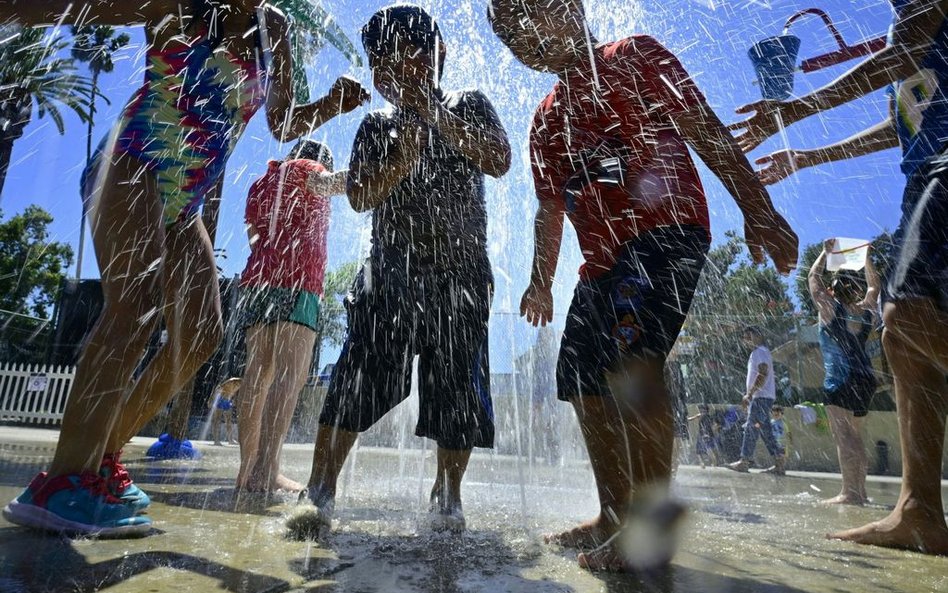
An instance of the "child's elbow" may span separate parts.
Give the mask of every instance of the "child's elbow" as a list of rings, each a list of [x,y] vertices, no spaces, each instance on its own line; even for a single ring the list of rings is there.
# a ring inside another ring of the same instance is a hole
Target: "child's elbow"
[[[495,178],[499,178],[509,172],[512,162],[512,155],[509,145],[505,145],[502,149],[493,154],[488,156],[483,170],[485,174]]]
[[[288,110],[272,108],[267,110],[266,115],[268,128],[273,138],[279,142],[288,142],[297,139],[300,134],[293,132]]]
[[[350,178],[347,182],[345,192],[351,208],[355,211],[360,213],[368,211],[372,209],[372,201],[368,191],[364,185],[354,181]]]

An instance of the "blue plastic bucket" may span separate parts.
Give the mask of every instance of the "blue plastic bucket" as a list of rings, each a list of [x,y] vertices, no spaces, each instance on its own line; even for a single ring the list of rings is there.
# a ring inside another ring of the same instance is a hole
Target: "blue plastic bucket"
[[[798,37],[791,35],[781,35],[762,40],[750,48],[748,55],[754,67],[759,85],[764,99],[779,100],[785,100],[792,94],[796,62],[801,42]]]

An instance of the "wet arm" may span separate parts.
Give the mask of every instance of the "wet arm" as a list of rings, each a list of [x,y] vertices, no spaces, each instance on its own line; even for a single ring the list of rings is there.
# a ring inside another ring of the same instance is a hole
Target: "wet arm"
[[[254,250],[260,238],[259,232],[255,226],[251,223],[247,222],[246,224],[246,228],[248,239],[249,246],[252,252]]]
[[[459,116],[444,108],[437,101],[423,102],[426,107],[419,109],[419,115],[432,127],[436,129],[447,143],[460,152],[486,174],[496,178],[502,176],[509,170],[511,163],[511,150],[506,132],[485,97],[483,108],[488,113],[484,114],[471,113],[469,117]]]
[[[755,394],[762,389],[766,382],[769,371],[768,365],[762,363],[757,366],[757,374],[754,381],[746,395],[747,398],[752,399]]]
[[[331,173],[326,172],[316,173],[311,173],[307,180],[307,187],[310,192],[323,196],[332,196],[345,194],[348,175],[348,170],[343,170]]]
[[[867,284],[867,292],[864,301],[867,307],[875,308],[881,291],[881,279],[872,261],[871,250],[867,254],[865,268],[865,276]]]
[[[356,136],[350,161],[350,168],[347,176],[346,191],[351,207],[358,212],[371,210],[383,202],[398,184],[410,174],[420,157],[420,144],[427,135],[427,130],[418,128],[410,132],[403,127],[402,131],[393,138],[380,127],[363,122]]]
[[[693,106],[675,118],[675,123],[685,140],[714,174],[718,177],[732,196],[746,219],[753,220],[759,216],[768,215],[775,210],[770,198],[744,154],[733,137],[702,96],[696,93],[692,100]]]
[[[266,115],[269,129],[276,140],[286,142],[305,136],[347,110],[342,108],[339,98],[330,93],[315,101],[304,105],[296,105],[293,95],[292,57],[289,45],[289,28],[284,16],[275,10],[271,9],[266,11],[266,24],[267,40],[271,47],[272,62],[269,71],[270,80],[266,101]]]
[[[819,148],[795,151],[800,158],[797,162],[799,168],[807,168],[821,164],[854,158],[899,146],[899,139],[894,124],[894,120],[890,117],[885,120],[840,142]]]
[[[564,224],[564,212],[554,200],[541,200],[536,214],[534,229],[535,234],[534,247],[534,254],[531,275],[531,285],[547,290],[551,290],[559,256]]]
[[[903,80],[918,72],[920,64],[943,24],[948,6],[948,0],[915,0],[908,2],[902,12],[903,16],[896,21],[893,30],[892,42],[887,46],[824,87],[795,100],[780,103],[780,111],[786,126],[822,111],[828,110],[861,97],[896,81]]]
[[[828,323],[833,320],[834,314],[833,299],[824,283],[823,276],[825,272],[825,268],[827,253],[825,248],[811,266],[808,275],[807,280],[809,292],[812,299],[817,308],[820,318],[823,323]]]

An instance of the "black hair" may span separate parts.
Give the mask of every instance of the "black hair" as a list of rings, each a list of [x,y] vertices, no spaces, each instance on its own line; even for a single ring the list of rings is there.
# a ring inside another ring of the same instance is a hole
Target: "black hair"
[[[287,156],[287,160],[298,159],[303,159],[312,160],[320,163],[329,171],[333,171],[333,159],[331,151],[324,143],[313,140],[303,139],[298,142],[291,150]]]
[[[771,409],[772,412],[781,413],[785,412],[783,406],[779,405],[773,405]]]
[[[743,328],[742,335],[746,335],[749,334],[761,338],[764,336],[763,331],[758,326],[754,325],[748,325]]]
[[[833,276],[832,286],[835,293],[840,287],[849,292],[856,293],[866,291],[865,281],[862,275],[858,272],[850,270],[838,270]]]
[[[495,5],[504,4],[515,4],[519,5],[520,10],[524,10],[528,7],[524,5],[522,0],[488,0],[486,9],[488,22],[493,23],[495,22]],[[561,0],[564,4],[567,3],[571,4],[578,9],[581,14],[586,15],[585,3],[584,0]]]
[[[362,42],[367,54],[377,57],[391,56],[398,50],[400,44],[411,44],[429,55],[436,56],[439,78],[443,72],[444,57],[441,47],[443,41],[439,27],[431,15],[418,5],[398,4],[378,10],[361,29]]]

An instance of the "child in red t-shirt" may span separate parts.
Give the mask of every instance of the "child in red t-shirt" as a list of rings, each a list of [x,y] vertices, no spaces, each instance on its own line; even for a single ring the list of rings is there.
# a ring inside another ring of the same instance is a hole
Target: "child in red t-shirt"
[[[291,421],[299,393],[305,381],[315,339],[326,261],[327,234],[330,214],[329,196],[344,193],[347,170],[333,173],[332,157],[328,148],[319,142],[303,140],[293,149],[285,161],[269,161],[267,172],[252,184],[248,197],[245,216],[252,253],[241,277],[241,327],[246,330],[247,365],[237,405],[241,463],[236,486],[242,490],[267,492],[276,490],[299,491],[302,486],[279,473],[279,455]]]
[[[558,398],[573,403],[587,444],[602,510],[596,519],[547,540],[592,551],[579,556],[584,567],[623,570],[636,567],[640,559],[621,554],[610,544],[625,522],[627,505],[668,486],[674,433],[671,404],[663,378],[663,365],[687,313],[710,242],[708,211],[699,177],[687,150],[690,145],[733,195],[745,217],[745,237],[754,260],[761,263],[768,252],[781,272],[789,272],[797,260],[797,237],[777,212],[741,151],[674,55],[651,37],[640,35],[601,45],[589,33],[581,0],[493,0],[487,14],[495,32],[521,62],[533,69],[557,74],[560,80],[536,112],[530,136],[533,169],[539,204],[535,225],[535,252],[531,280],[521,302],[521,313],[534,325],[544,325],[553,318],[551,287],[559,253],[564,214],[574,226],[585,261],[566,322],[557,368]],[[663,561],[670,560],[670,552],[657,555]]]

